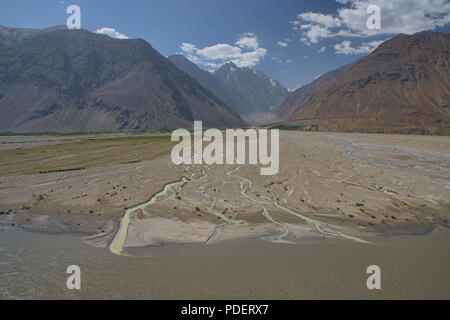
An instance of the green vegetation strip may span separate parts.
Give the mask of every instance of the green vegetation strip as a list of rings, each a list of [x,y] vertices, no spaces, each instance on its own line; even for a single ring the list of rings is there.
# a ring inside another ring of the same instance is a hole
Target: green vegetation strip
[[[169,136],[139,137],[126,137],[79,141],[70,142],[61,144],[11,150],[0,150],[0,175],[11,174],[20,174],[43,173],[82,170],[86,168],[111,164],[118,164],[133,163],[156,158],[165,154],[169,153],[175,143],[171,142]]]
[[[20,132],[4,131],[0,131],[0,136],[77,136],[96,135],[115,134],[113,133],[131,135],[154,134],[164,134],[173,132],[171,129],[161,129],[163,130],[151,131],[140,130],[138,131],[115,131],[117,132],[111,131],[91,131],[69,132]]]
[[[314,124],[312,125],[296,125],[292,126],[280,125],[272,127],[272,129],[277,129],[289,131],[316,131],[319,127],[319,126]]]

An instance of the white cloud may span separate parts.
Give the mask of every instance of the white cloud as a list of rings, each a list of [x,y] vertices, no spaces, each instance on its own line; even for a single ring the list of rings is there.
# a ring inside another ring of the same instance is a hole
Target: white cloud
[[[396,34],[400,33],[411,34],[425,30],[432,30],[450,23],[450,2],[446,0],[349,0],[350,7],[345,7],[339,10],[339,17],[348,28],[364,36],[368,36],[376,34]],[[367,9],[369,5],[378,5],[381,9],[381,30],[369,30],[366,24],[368,16]]]
[[[332,32],[326,27],[325,26],[308,24],[309,25],[302,25],[301,28],[303,30],[307,30],[302,33],[307,37],[302,38],[302,42],[318,43],[321,38],[328,38],[332,36]]]
[[[209,68],[210,71],[218,68],[228,62],[233,62],[239,67],[252,67],[259,63],[260,60],[265,57],[267,53],[267,49],[259,47],[259,41],[257,36],[252,33],[245,33],[240,35],[239,36],[237,42],[233,45],[224,43],[220,43],[199,49],[195,45],[188,43],[183,43],[180,47],[181,49],[188,59],[195,63]]]
[[[241,57],[232,60],[232,62],[236,64],[239,67],[252,67],[258,64],[261,59],[267,54],[267,50],[263,48],[259,48],[253,51],[243,53]]]
[[[445,0],[334,0],[343,6],[333,14],[326,14],[310,12],[305,12],[298,14],[297,20],[290,22],[294,30],[300,31],[301,35],[300,40],[308,45],[318,43],[321,39],[341,37],[356,37],[363,38],[384,35],[391,35],[400,33],[411,34],[425,30],[433,30],[439,27],[442,27],[450,23],[450,1]],[[381,30],[371,30],[367,28],[367,20],[370,15],[366,12],[369,5],[378,5],[381,9]]]
[[[302,13],[298,14],[298,19],[306,22],[310,22],[319,24],[329,28],[334,27],[338,27],[342,25],[342,21],[338,18],[330,15],[326,15],[321,13],[305,12],[306,13]]]
[[[355,48],[351,46],[351,41],[345,40],[341,42],[343,43],[337,44],[334,46],[336,53],[349,55],[364,54],[369,53],[376,49],[383,41],[379,41],[363,42],[361,46]]]
[[[103,27],[95,31],[95,33],[100,34],[108,35],[110,37],[118,39],[129,39],[129,37],[125,35],[120,33],[113,28],[105,27]]]
[[[187,53],[186,52],[184,53],[187,59],[188,59],[192,62],[196,64],[201,64],[202,61],[201,60],[198,56],[194,55],[195,54]]]
[[[213,70],[218,68],[222,65],[210,62],[206,62],[208,63],[204,63],[204,66],[211,68],[211,70]]]
[[[207,47],[196,51],[196,54],[201,56],[209,60],[219,60],[217,59],[225,60],[234,59],[240,57],[242,54],[242,49],[239,47],[232,46],[228,44],[222,44],[220,43],[213,46]]]
[[[286,47],[289,45],[287,43],[282,41],[278,41],[277,45],[281,47]]]
[[[241,35],[240,34],[239,40],[235,44],[244,49],[246,48],[249,49],[255,49],[259,48],[259,43],[258,39],[256,35],[252,33],[245,33]]]
[[[181,48],[184,52],[191,53],[197,50],[196,46],[190,43],[182,43]]]
[[[327,50],[325,46],[323,46],[317,51],[320,53],[326,52],[326,50]]]

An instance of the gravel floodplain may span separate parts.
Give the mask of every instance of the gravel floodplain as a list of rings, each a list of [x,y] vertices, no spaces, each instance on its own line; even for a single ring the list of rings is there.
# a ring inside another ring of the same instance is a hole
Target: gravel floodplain
[[[87,241],[93,245],[107,247],[119,230],[122,217],[129,208],[139,207],[130,214],[123,248],[186,243],[208,243],[249,238],[281,243],[300,243],[309,239],[342,238],[351,241],[363,241],[370,242],[370,238],[404,234],[425,234],[438,227],[448,228],[450,207],[450,137],[302,132],[282,131],[280,138],[280,172],[273,176],[261,176],[259,166],[249,165],[175,166],[170,159],[171,144],[168,137],[101,136],[101,140],[66,141],[55,145],[52,138],[46,146],[42,138],[28,139],[40,144],[34,147],[1,150],[0,154],[3,164],[0,177],[0,224],[19,226],[27,230],[55,233],[78,232],[89,235]],[[158,195],[171,182],[173,187]]]

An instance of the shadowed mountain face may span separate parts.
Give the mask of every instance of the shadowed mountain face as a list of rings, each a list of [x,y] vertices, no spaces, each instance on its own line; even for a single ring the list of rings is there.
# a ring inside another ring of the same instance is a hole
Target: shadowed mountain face
[[[0,49],[0,130],[29,131],[74,131],[93,130],[98,131],[133,130],[153,130],[165,128],[191,127],[193,120],[202,120],[205,127],[232,127],[245,125],[238,115],[230,110],[224,103],[187,74],[180,70],[142,39],[128,40],[119,40],[81,30],[58,30],[30,36],[19,42]]]
[[[309,100],[312,96],[318,92],[335,79],[344,73],[350,68],[352,64],[348,64],[340,68],[327,73],[321,76],[309,84],[301,87],[294,91],[289,96],[284,102],[280,108],[275,113],[281,118],[288,119],[301,109],[308,105]]]
[[[227,63],[214,72],[214,76],[220,81],[227,86],[240,94],[242,99],[245,101],[246,109],[240,112],[243,114],[265,113],[274,111],[280,106],[289,94],[288,90],[282,86],[279,82],[266,76],[266,75],[259,71],[248,68],[239,68],[233,63]]]
[[[326,130],[373,132],[398,133],[421,133],[450,134],[450,76],[449,72],[450,50],[450,35],[438,33],[425,32],[410,36],[400,35],[382,44],[373,53],[351,65],[349,69],[329,83],[322,89],[311,97],[304,106],[302,99],[290,101],[291,108],[298,109],[286,124],[300,126],[313,129]]]
[[[184,56],[180,54],[169,56],[168,58],[172,63],[195,79],[204,87],[212,92],[215,96],[219,98],[229,107],[234,111],[238,113],[245,113],[247,106],[245,102],[245,98],[238,92],[228,87],[217,79],[209,72],[203,70]]]

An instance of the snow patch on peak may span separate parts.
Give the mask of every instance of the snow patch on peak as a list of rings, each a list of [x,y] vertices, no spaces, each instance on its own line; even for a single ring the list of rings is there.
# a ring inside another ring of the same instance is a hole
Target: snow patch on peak
[[[276,87],[277,84],[276,81],[270,78],[269,80],[270,80],[272,86],[275,87]]]

